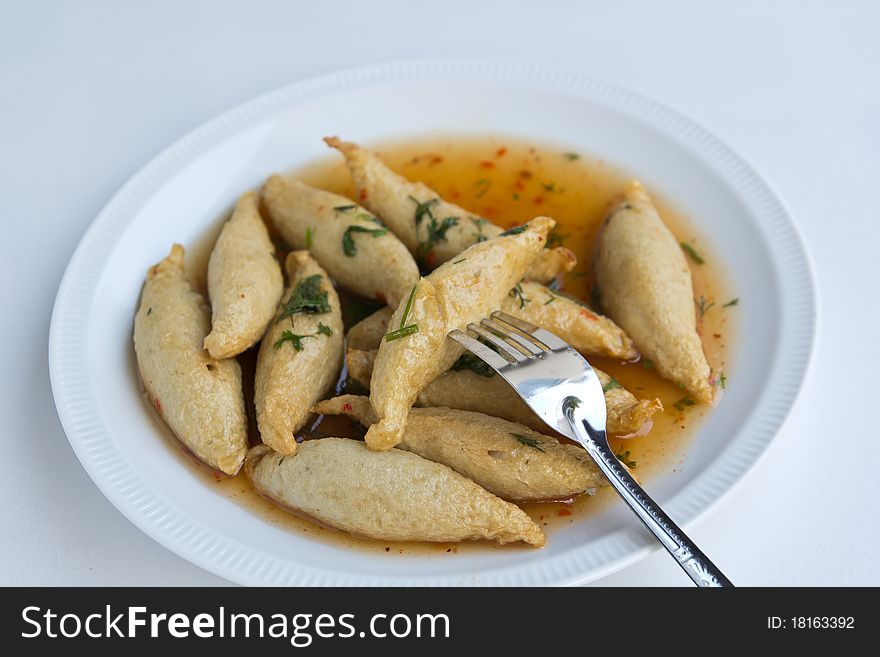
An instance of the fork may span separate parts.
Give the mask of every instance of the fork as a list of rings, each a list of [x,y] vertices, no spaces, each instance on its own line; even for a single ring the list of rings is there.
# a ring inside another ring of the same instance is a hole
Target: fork
[[[695,583],[702,587],[730,587],[734,586],[642,488],[621,464],[610,448],[606,436],[606,409],[603,389],[595,371],[579,353],[553,333],[510,315],[499,311],[477,324],[468,324],[466,333],[457,329],[450,332],[449,336],[491,367],[509,383],[535,414],[550,427],[583,446],[625,502]]]

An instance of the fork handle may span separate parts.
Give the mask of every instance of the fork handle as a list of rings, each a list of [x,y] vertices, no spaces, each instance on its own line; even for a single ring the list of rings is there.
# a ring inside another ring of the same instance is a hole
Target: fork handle
[[[615,456],[608,445],[604,431],[596,431],[584,420],[577,420],[567,413],[569,421],[579,440],[621,497],[673,557],[691,579],[700,587],[733,587],[732,583],[685,534],[633,478]]]

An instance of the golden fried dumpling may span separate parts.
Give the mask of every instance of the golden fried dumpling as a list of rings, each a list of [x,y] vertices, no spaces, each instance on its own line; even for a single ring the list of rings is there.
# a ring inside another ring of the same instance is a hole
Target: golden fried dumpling
[[[428,460],[446,465],[501,498],[517,502],[567,499],[582,493],[594,494],[597,487],[608,483],[583,447],[561,443],[556,439],[515,423],[482,414],[447,408],[413,408],[409,414],[403,438],[398,448],[415,453]],[[321,402],[313,409],[318,413],[350,416],[368,427],[375,419],[368,397],[345,395]]]
[[[548,330],[560,337],[586,356],[603,356],[632,361],[639,355],[632,340],[611,320],[591,310],[575,300],[536,283],[521,281],[502,302],[501,310]],[[348,333],[348,345],[352,348],[366,350],[378,348],[394,308],[384,307],[352,326]]]
[[[639,354],[631,338],[611,320],[591,310],[571,298],[533,282],[521,281],[509,294],[502,306],[503,311],[546,329],[558,336],[585,356],[602,356],[625,360],[634,360]]]
[[[274,255],[274,249],[263,221],[258,212],[257,195],[250,191],[240,198],[231,217],[223,227],[210,256],[208,267],[208,290],[212,311],[211,331],[204,340],[204,346],[214,358],[230,358],[243,352],[258,342],[272,318],[283,290],[283,282],[280,267]]]
[[[469,323],[478,322],[499,307],[505,297],[546,242],[547,235],[554,224],[553,219],[539,217],[508,234],[471,246],[456,260],[447,262],[419,281],[406,301],[400,304],[389,322],[390,331],[383,340],[376,359],[370,390],[370,399],[379,420],[367,430],[366,443],[373,449],[389,449],[400,441],[409,409],[423,388],[452,365],[462,353],[461,347],[446,336],[454,329],[464,330]]]
[[[295,455],[283,456],[264,446],[254,447],[248,455],[245,470],[258,492],[287,508],[306,514],[343,531],[380,540],[449,542],[476,539],[494,540],[501,544],[520,541],[539,547],[546,542],[542,531],[521,508],[499,498],[447,467],[424,459],[415,454],[397,449],[380,452],[370,451],[362,441],[330,437],[304,442]]]
[[[709,380],[710,370],[697,330],[692,275],[679,243],[662,221],[649,196],[638,182],[630,182],[626,189],[624,202],[609,217],[599,237],[595,266],[602,306],[611,318],[627,332],[645,357],[651,360],[661,375],[682,385],[701,402],[712,402],[715,391]]]
[[[328,392],[337,380],[343,356],[343,328],[339,299],[325,272],[306,251],[292,251],[287,257],[285,264],[289,281],[276,315],[264,337],[258,353],[255,378],[255,405],[258,427],[262,441],[281,454],[291,454],[297,450],[296,432],[305,424],[312,406]]]
[[[270,220],[288,244],[295,249],[306,249],[339,285],[361,296],[379,300],[394,307],[407,295],[419,278],[418,266],[404,244],[372,214],[343,196],[314,188],[288,176],[273,175],[263,187],[262,198]]]
[[[134,325],[134,343],[140,375],[148,398],[175,436],[197,457],[211,467],[231,475],[239,470],[247,450],[247,428],[240,367],[235,359],[217,360],[202,347],[210,328],[210,312],[201,294],[193,290],[184,272],[184,248],[175,244],[169,256],[148,271]]]
[[[471,354],[465,353],[450,369],[425,387],[417,398],[416,405],[428,407],[445,407],[476,412],[505,419],[541,431],[547,431],[547,425],[535,415],[510,386],[487,365]],[[603,387],[606,405],[606,432],[624,438],[637,434],[643,435],[650,430],[654,413],[664,410],[660,399],[638,399],[604,371],[594,368]],[[376,352],[349,349],[346,358],[349,374],[353,379],[365,387],[369,386]]]
[[[422,263],[430,269],[454,258],[471,245],[500,235],[505,229],[440,198],[438,194],[424,184],[410,181],[394,172],[375,154],[352,143],[332,137],[324,140],[327,144],[341,152],[345,156],[356,188],[359,201],[376,213]],[[577,263],[577,257],[564,246],[539,251],[526,276],[531,280],[550,282],[558,273],[571,271]]]

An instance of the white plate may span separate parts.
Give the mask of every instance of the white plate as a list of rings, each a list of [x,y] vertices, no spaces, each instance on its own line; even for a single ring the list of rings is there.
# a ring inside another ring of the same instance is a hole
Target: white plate
[[[543,550],[473,551],[432,557],[376,554],[324,544],[271,525],[225,498],[196,478],[158,437],[137,388],[131,337],[134,311],[147,267],[164,257],[173,241],[192,245],[244,190],[259,185],[267,175],[327,154],[320,137],[336,133],[365,143],[432,132],[517,135],[601,156],[637,176],[692,217],[714,253],[722,254],[741,305],[739,338],[723,403],[710,415],[677,474],[652,480],[649,489],[673,517],[686,526],[742,478],[773,438],[793,404],[806,371],[813,342],[816,310],[812,275],[801,239],[782,203],[750,165],[717,138],[677,112],[633,92],[600,81],[523,66],[471,61],[436,61],[386,65],[348,71],[302,82],[256,99],[200,127],[163,152],[132,178],[105,207],[80,243],[60,285],[51,325],[49,362],[56,405],[69,440],[88,473],[113,504],[148,535],[191,562],[228,579],[247,584],[346,584],[537,585],[585,582],[639,559],[656,546],[623,509],[615,509],[554,532]]]

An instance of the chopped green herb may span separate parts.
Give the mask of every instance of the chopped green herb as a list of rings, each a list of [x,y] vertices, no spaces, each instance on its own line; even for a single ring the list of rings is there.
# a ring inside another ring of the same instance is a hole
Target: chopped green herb
[[[701,295],[699,301],[695,300],[695,303],[699,311],[701,317],[705,316],[705,314],[711,307],[716,304],[713,302],[709,302]]]
[[[543,188],[544,189],[549,192],[554,192],[556,189],[555,183],[550,182],[552,183],[541,183],[541,184]]]
[[[520,284],[517,284],[514,288],[509,291],[509,296],[513,298],[517,298],[519,301],[519,308],[524,308],[526,303],[531,300],[524,297],[522,289]]]
[[[615,454],[615,457],[622,463],[626,466],[631,469],[635,469],[637,466],[637,462],[631,459],[631,450],[626,450],[625,452],[621,450],[621,451]]]
[[[315,274],[298,282],[287,302],[283,306],[279,321],[298,313],[325,313],[330,311],[327,293],[321,287],[321,274]]]
[[[417,226],[420,224],[426,214],[429,218],[433,218],[431,207],[439,203],[439,199],[435,198],[424,202],[419,202],[414,196],[409,196],[409,199],[416,204],[416,209],[414,215],[414,219]]]
[[[384,337],[385,341],[393,341],[419,332],[419,325],[413,324],[387,333]]]
[[[487,239],[483,232],[483,228],[486,224],[490,223],[489,220],[481,217],[470,217],[471,222],[475,225],[477,229],[477,233],[476,242],[479,243],[485,241]]]
[[[572,152],[565,152],[564,154],[563,152],[563,157],[569,161],[574,161],[579,159],[580,155],[576,153]]]
[[[478,188],[476,198],[480,198],[487,193],[491,185],[491,180],[487,178],[482,178],[475,183]]]
[[[390,332],[384,336],[385,341],[392,341],[418,332],[419,328],[417,324],[405,325],[411,311],[417,286],[418,285],[414,285],[407,300],[401,320],[398,329]]]
[[[353,204],[349,205],[336,206],[332,209],[338,213],[343,213],[348,212],[356,208],[357,206]]]
[[[305,247],[307,250],[311,247],[313,240],[313,232],[312,227],[307,227],[305,233]]]
[[[517,192],[512,195],[512,199],[516,201],[520,200],[520,196]]]
[[[276,350],[280,349],[285,342],[290,342],[296,351],[301,351],[305,348],[302,343],[304,339],[317,337],[319,335],[332,336],[332,330],[320,322],[317,332],[313,334],[300,335],[296,334],[289,330],[283,331],[281,337],[273,345]]]
[[[417,286],[417,284],[413,286],[413,287],[408,297],[400,323],[399,328],[403,328],[406,324],[407,317],[411,311]]]
[[[540,446],[540,441],[534,438],[517,433],[510,433],[510,435],[516,439],[520,443],[538,450],[538,451],[545,452]]]
[[[653,369],[654,365],[653,361],[650,359],[645,358],[641,360],[643,367],[647,369]]]
[[[704,258],[697,252],[693,246],[685,242],[681,242],[680,245],[685,252],[696,264],[701,265],[705,262]]]
[[[715,385],[723,389],[726,389],[727,378],[724,372],[720,372],[719,376],[715,379]]]
[[[469,370],[482,377],[490,378],[495,375],[495,371],[486,363],[476,356],[470,353],[464,353],[451,367],[452,370],[457,371]]]
[[[735,298],[721,306],[724,308],[736,306],[738,305],[740,299],[739,298]]]
[[[429,227],[431,232],[431,238],[433,238],[435,242],[440,241],[446,241],[446,233],[451,228],[458,225],[459,219],[453,216],[444,218],[438,226],[432,221]]]
[[[614,389],[618,388],[622,388],[622,385],[613,377],[608,383],[603,386],[603,392],[607,392]]]
[[[463,258],[455,261],[454,260],[452,264],[458,264],[467,260],[467,258]]]
[[[686,396],[677,401],[673,405],[679,412],[684,411],[685,407],[693,406],[697,403],[694,400]]]
[[[148,316],[150,315],[152,311],[152,307],[149,307],[147,312],[146,315]]]
[[[516,235],[524,232],[527,228],[529,224],[525,224],[520,226],[516,226],[506,230],[499,234],[499,237]]]
[[[438,223],[435,218],[431,215],[427,228],[428,235],[425,241],[418,244],[417,255],[420,260],[424,261],[438,242],[447,240],[446,235],[447,231],[458,224],[458,218],[453,216],[447,217]]]
[[[304,349],[302,342],[305,338],[313,337],[313,335],[307,334],[301,335],[293,333],[291,330],[284,330],[281,335],[281,336],[274,344],[274,349],[278,350],[286,342],[291,342],[296,351],[301,351]]]
[[[379,228],[373,229],[358,225],[350,225],[343,234],[342,243],[343,250],[346,256],[352,257],[357,254],[357,247],[353,237],[353,233],[366,233],[371,235],[375,238],[382,236],[388,232],[388,228]]]
[[[545,301],[544,305],[548,305],[556,301],[558,297],[552,294],[550,294],[548,299],[549,300]]]

